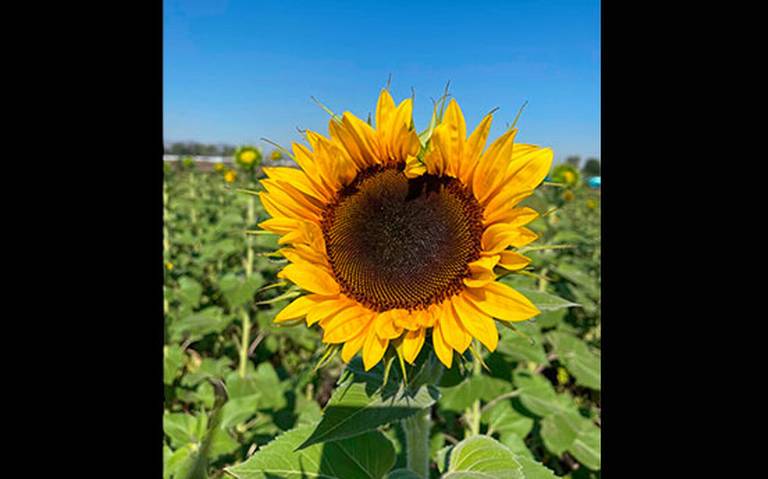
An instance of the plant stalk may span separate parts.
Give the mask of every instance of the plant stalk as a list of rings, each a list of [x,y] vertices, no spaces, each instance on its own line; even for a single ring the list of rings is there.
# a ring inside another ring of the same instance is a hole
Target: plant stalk
[[[429,408],[427,408],[410,417],[403,420],[402,425],[404,431],[406,443],[406,460],[407,468],[414,472],[421,477],[425,479],[429,479],[430,453],[429,435],[431,427],[430,413]]]
[[[249,353],[250,340],[251,318],[246,307],[241,309],[242,327],[242,337],[240,343],[240,354],[239,375],[244,378],[246,373],[246,369]],[[253,273],[253,262],[254,254],[252,237],[247,237],[247,255],[245,267],[245,273],[246,279],[250,278]],[[249,197],[246,220],[248,225],[255,223],[255,204],[254,197]]]

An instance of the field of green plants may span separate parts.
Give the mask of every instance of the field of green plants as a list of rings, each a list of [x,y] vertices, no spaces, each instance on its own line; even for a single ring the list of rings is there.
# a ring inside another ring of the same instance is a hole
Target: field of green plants
[[[567,188],[554,177],[525,202],[543,215],[529,226],[541,236],[524,253],[534,260],[526,270],[500,279],[526,295],[543,313],[534,320],[515,324],[515,328],[502,328],[498,349],[474,362],[469,351],[448,370],[436,360],[427,340],[415,367],[405,366],[406,378],[396,360],[365,372],[358,356],[347,366],[336,356],[324,359],[319,327],[274,325],[273,317],[298,294],[275,276],[283,266],[275,236],[254,233],[267,217],[257,197],[237,190],[259,190],[258,174],[240,170],[225,181],[226,170],[203,172],[191,162],[165,164],[164,201],[165,340],[164,353],[164,478],[373,478],[408,479],[422,477],[413,462],[428,457],[430,478],[600,478],[600,379],[600,194],[580,182]],[[428,435],[428,450],[416,451],[406,444],[419,444],[418,432]],[[428,424],[427,431],[413,425]]]

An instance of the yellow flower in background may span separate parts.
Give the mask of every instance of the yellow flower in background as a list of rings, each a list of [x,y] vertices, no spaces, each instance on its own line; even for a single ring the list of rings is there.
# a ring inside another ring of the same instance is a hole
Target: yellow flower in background
[[[566,184],[573,184],[576,178],[575,174],[571,171],[565,171],[563,174],[563,178]]]
[[[172,262],[166,262],[165,266],[168,271],[172,271],[174,268],[174,266]]]
[[[229,170],[224,174],[224,179],[227,183],[231,184],[232,183],[236,180],[237,174],[234,170]]]
[[[594,199],[590,199],[586,201],[586,206],[591,209],[595,209],[597,207],[597,203]]]
[[[282,159],[283,157],[282,153],[278,150],[273,150],[270,155],[270,159],[273,161],[277,161]]]
[[[221,172],[226,168],[224,164],[222,163],[216,163],[214,166],[214,170],[217,172]]]
[[[539,215],[533,209],[516,206],[540,184],[550,169],[554,153],[549,148],[513,143],[518,129],[510,129],[485,149],[493,115],[487,115],[469,136],[459,104],[452,99],[424,151],[413,125],[411,99],[396,105],[386,89],[379,96],[374,127],[348,112],[329,122],[330,138],[307,130],[310,147],[293,143],[294,158],[301,169],[265,167],[264,192],[260,193],[262,204],[272,218],[260,224],[262,228],[280,235],[281,252],[290,262],[277,276],[291,281],[309,293],[288,304],[274,319],[278,323],[302,319],[310,326],[317,324],[323,329],[323,343],[341,346],[341,357],[346,363],[361,350],[366,371],[379,363],[390,344],[407,363],[413,363],[429,335],[439,360],[450,368],[454,352],[465,353],[474,337],[492,352],[498,344],[498,333],[494,318],[506,322],[525,321],[540,312],[525,296],[496,279],[495,266],[514,271],[527,267],[531,260],[512,250],[527,245],[538,236],[525,226]]]
[[[574,193],[570,190],[566,190],[562,195],[564,200],[567,201],[572,201],[575,197]]]
[[[250,170],[254,168],[260,164],[262,157],[260,150],[252,146],[242,146],[235,151],[235,162],[245,169]]]
[[[557,380],[560,385],[564,385],[568,383],[569,381],[569,375],[566,369],[560,366],[557,370]]]

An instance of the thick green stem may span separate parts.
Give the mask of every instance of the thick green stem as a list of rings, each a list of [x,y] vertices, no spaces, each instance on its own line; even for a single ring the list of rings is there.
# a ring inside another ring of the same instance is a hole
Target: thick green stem
[[[404,431],[406,443],[406,460],[407,468],[414,472],[424,479],[429,479],[430,452],[429,435],[431,427],[430,412],[428,408],[410,417],[403,420],[402,425]]]
[[[240,354],[239,373],[240,377],[244,378],[246,373],[246,369],[248,358],[248,351],[250,343],[250,335],[251,323],[250,316],[245,308],[241,308],[242,328],[242,335],[240,343]]]
[[[465,436],[468,437],[480,434],[481,415],[480,400],[476,398],[471,407],[466,409],[464,415],[465,422],[467,426],[465,430]],[[482,364],[479,358],[473,358],[473,376],[480,376],[482,373]],[[477,340],[474,340],[474,350],[479,351],[480,346]]]
[[[250,344],[250,339],[251,319],[247,309],[242,307],[241,311],[242,323],[242,334],[240,348],[240,358],[239,373],[240,377],[245,377],[248,358],[248,352]],[[247,237],[247,257],[245,267],[245,272],[246,278],[250,278],[253,272],[253,265],[254,251],[251,237]],[[249,198],[246,220],[248,225],[255,223],[255,202],[253,197]]]

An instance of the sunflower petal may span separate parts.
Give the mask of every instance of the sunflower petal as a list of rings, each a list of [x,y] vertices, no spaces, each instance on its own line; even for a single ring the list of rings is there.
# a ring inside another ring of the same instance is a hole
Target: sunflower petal
[[[445,301],[441,306],[441,313],[438,321],[441,325],[440,327],[446,342],[458,352],[463,353],[468,347],[471,342],[472,337],[460,323],[452,306],[450,301]]]
[[[466,300],[460,293],[452,298],[453,307],[462,324],[472,336],[478,339],[491,352],[495,351],[498,343],[498,332],[493,319]]]
[[[393,99],[387,89],[382,89],[377,103],[376,116],[376,126],[377,130],[380,130],[388,124],[388,120],[395,110],[395,104]]]
[[[341,355],[342,360],[347,364],[354,356],[363,346],[366,339],[371,326],[369,325],[355,337],[345,342],[342,348]]]
[[[485,153],[480,157],[475,169],[472,180],[472,188],[475,196],[482,205],[486,200],[494,191],[503,178],[503,174],[507,169],[510,159],[515,137],[517,133],[517,129],[511,129],[493,142]]]
[[[278,277],[290,280],[301,288],[311,292],[327,296],[334,296],[340,293],[340,287],[333,277],[325,271],[319,267],[307,264],[288,264],[278,275]]]
[[[320,322],[322,325],[329,318],[343,310],[356,304],[356,303],[343,295],[341,295],[335,298],[326,298],[326,301],[321,302],[310,310],[307,314],[306,319],[307,325],[311,326],[316,323]]]
[[[426,331],[425,328],[419,328],[415,330],[407,332],[403,339],[403,354],[404,358],[409,364],[413,364],[424,344],[426,335]]]
[[[465,298],[480,310],[492,317],[507,321],[523,321],[531,318],[541,313],[525,296],[503,283],[495,282],[476,289],[470,288],[466,290]]]
[[[407,312],[404,310],[389,310],[384,312],[377,314],[374,324],[375,329],[380,338],[387,339],[393,339],[399,337],[404,329],[396,324],[396,319],[404,316]]]
[[[483,119],[470,136],[466,143],[464,153],[464,158],[458,169],[457,176],[465,185],[471,185],[471,177],[473,172],[485,146],[489,134],[492,121],[492,114],[488,114]]]
[[[510,271],[515,271],[520,270],[524,268],[530,264],[531,259],[524,256],[518,253],[511,251],[502,251],[500,254],[500,259],[498,265]]]
[[[386,350],[390,340],[380,338],[375,332],[374,328],[370,328],[364,343],[363,350],[363,362],[365,371],[367,371],[374,367],[382,358]]]
[[[447,368],[451,368],[452,364],[453,350],[447,343],[442,333],[440,321],[437,321],[432,331],[432,341],[435,352],[438,358]]]
[[[524,227],[517,227],[502,223],[498,223],[488,227],[484,232],[481,239],[481,245],[484,255],[494,255],[499,253],[511,245],[516,247],[520,247],[533,241],[538,237],[534,232]]]
[[[344,342],[354,337],[362,331],[374,318],[374,313],[361,306],[357,305],[345,309],[321,324],[324,330],[322,342],[326,343],[335,344]]]
[[[274,323],[279,323],[303,317],[314,307],[328,298],[315,294],[311,294],[299,297],[284,308],[275,316]]]

